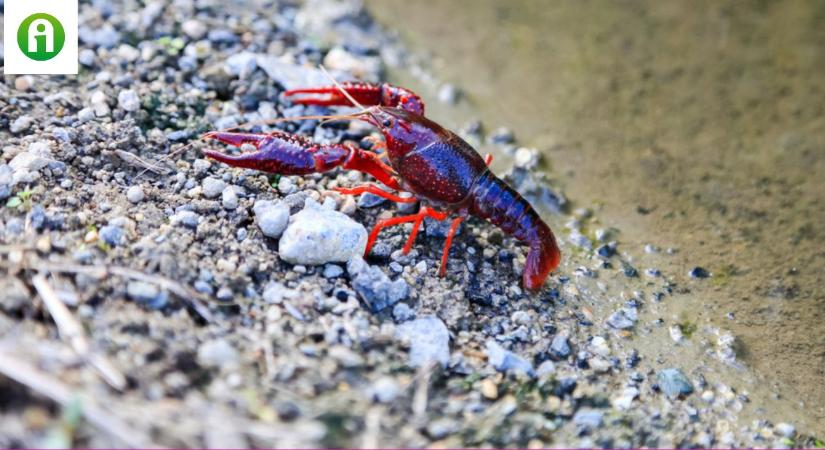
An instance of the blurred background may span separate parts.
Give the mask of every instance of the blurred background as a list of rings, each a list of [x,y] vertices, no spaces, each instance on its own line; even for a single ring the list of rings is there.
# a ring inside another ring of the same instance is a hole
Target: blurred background
[[[550,172],[577,206],[596,207],[605,223],[620,230],[622,245],[629,247],[648,244],[677,250],[674,271],[684,279],[693,266],[703,266],[712,273],[712,279],[669,307],[674,316],[683,315],[733,331],[739,341],[739,357],[766,377],[771,388],[783,387],[823,430],[825,394],[825,246],[825,181],[825,26],[825,2],[565,2],[472,0],[411,2],[400,0],[367,1],[368,8],[388,29],[397,31],[413,48],[430,53],[439,76],[462,87],[483,122],[504,124],[542,152]]]

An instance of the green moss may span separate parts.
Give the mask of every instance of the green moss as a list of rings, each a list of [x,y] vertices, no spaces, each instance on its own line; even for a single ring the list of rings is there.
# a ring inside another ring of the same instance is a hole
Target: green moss
[[[685,338],[690,339],[695,332],[697,331],[698,327],[695,323],[691,322],[690,320],[683,316],[682,316],[677,324],[677,325]]]
[[[713,273],[711,283],[716,286],[723,286],[728,283],[731,277],[737,274],[737,268],[732,264],[728,264],[719,269],[712,272]]]
[[[34,192],[33,190],[27,188],[27,189],[17,193],[16,195],[12,197],[7,200],[6,207],[11,208],[16,208],[21,209],[27,211],[32,208],[32,196]]]

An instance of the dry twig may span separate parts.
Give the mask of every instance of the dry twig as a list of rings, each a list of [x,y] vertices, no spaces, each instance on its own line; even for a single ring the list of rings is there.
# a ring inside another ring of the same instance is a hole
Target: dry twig
[[[21,384],[65,407],[69,406],[78,396],[72,392],[75,390],[59,380],[16,358],[0,350],[0,374]],[[123,421],[112,411],[107,410],[94,400],[83,397],[81,410],[83,415],[89,423],[115,438],[130,447],[139,448],[155,447],[151,439]]]
[[[107,383],[114,388],[121,391],[126,387],[126,380],[123,374],[116,368],[103,356],[93,351],[85,334],[82,326],[75,318],[63,302],[58,298],[57,294],[49,283],[44,275],[38,274],[32,278],[32,283],[58,327],[61,338],[65,340],[79,356],[96,369]]]
[[[167,290],[186,303],[207,322],[213,321],[213,317],[207,306],[199,299],[197,294],[187,287],[171,279],[158,275],[146,274],[137,270],[116,266],[88,266],[73,264],[57,264],[46,262],[40,262],[33,268],[48,271],[66,273],[80,273],[100,279],[112,275],[157,285],[161,288]]]
[[[124,162],[130,165],[136,166],[144,169],[144,171],[150,171],[154,173],[163,175],[171,173],[171,170],[167,168],[145,160],[134,154],[121,150],[114,150],[114,154]]]

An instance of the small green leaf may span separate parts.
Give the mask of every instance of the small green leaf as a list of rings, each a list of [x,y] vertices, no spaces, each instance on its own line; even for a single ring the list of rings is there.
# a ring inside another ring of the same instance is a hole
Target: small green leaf
[[[9,198],[9,199],[6,204],[6,207],[12,208],[16,208],[20,206],[23,203],[20,197],[16,196]]]

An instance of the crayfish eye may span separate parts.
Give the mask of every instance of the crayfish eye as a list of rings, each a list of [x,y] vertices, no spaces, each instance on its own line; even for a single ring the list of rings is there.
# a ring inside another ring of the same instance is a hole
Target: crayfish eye
[[[388,118],[387,118],[382,121],[382,126],[386,128],[387,128],[391,127],[392,123],[392,120]]]

